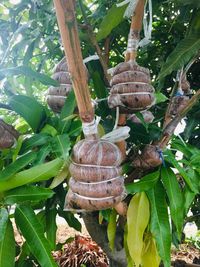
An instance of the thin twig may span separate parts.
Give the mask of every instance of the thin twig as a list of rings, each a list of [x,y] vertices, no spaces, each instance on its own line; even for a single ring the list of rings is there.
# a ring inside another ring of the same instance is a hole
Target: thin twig
[[[108,67],[105,60],[104,59],[103,53],[97,41],[95,33],[93,31],[91,24],[90,24],[86,14],[85,11],[83,4],[81,0],[79,0],[79,3],[80,7],[83,17],[85,23],[84,27],[86,30],[89,38],[96,51],[98,56],[99,56],[99,60],[102,66],[104,74],[106,81],[106,82],[109,86],[110,78],[111,78],[109,74],[107,73]]]
[[[171,122],[167,125],[163,131],[163,134],[160,140],[157,145],[161,148],[164,148],[167,144],[171,138],[178,124],[181,120],[181,119],[185,117],[188,112],[192,109],[194,105],[196,105],[200,98],[200,88],[196,93],[188,102],[187,106],[178,114],[173,118]]]

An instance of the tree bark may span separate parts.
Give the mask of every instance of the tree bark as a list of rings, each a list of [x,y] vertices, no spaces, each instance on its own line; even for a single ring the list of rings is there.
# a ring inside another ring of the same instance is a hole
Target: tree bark
[[[90,213],[86,213],[82,214],[83,219],[88,232],[94,241],[103,249],[107,256],[108,256],[109,260],[110,267],[127,267],[127,264],[125,251],[123,247],[123,235],[122,231],[119,230],[121,229],[117,229],[115,246],[115,250],[113,251],[110,249],[107,236],[107,225],[102,224],[100,225],[98,221],[98,213],[94,212]]]

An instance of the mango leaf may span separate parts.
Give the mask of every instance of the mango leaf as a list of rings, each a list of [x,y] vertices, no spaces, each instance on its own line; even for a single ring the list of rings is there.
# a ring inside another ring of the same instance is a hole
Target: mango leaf
[[[149,202],[147,197],[145,193],[141,192],[142,193],[136,193],[132,198],[128,208],[127,215],[127,226],[128,228],[127,243],[130,255],[136,266],[137,267],[139,267],[142,261],[142,260],[143,238],[145,230],[149,222],[150,215],[149,206]]]
[[[71,120],[74,118],[69,119],[70,116],[73,115],[74,110],[76,106],[76,100],[75,96],[74,91],[71,91],[68,96],[63,107],[61,111],[59,123],[59,130],[61,134],[65,132],[68,132],[69,128],[71,124]]]
[[[78,219],[77,220],[75,216],[74,218],[74,214],[69,211],[64,211],[60,209],[58,211],[59,216],[64,218],[70,227],[72,227],[78,231],[81,231],[82,226]]]
[[[200,2],[197,0],[177,0],[174,2],[180,5],[180,6],[185,5],[191,5],[195,7],[200,7]]]
[[[124,228],[124,247],[126,255],[127,265],[127,267],[133,267],[134,265],[134,263],[130,255],[127,242],[128,230],[127,223]]]
[[[47,117],[47,115],[45,109],[36,99],[23,95],[15,95],[9,98],[9,104],[14,111],[18,114],[23,117],[30,126],[34,132],[37,132],[43,125],[44,124]]]
[[[6,181],[0,181],[0,192],[6,191],[15,188],[29,183],[43,181],[55,176],[59,171],[63,164],[63,161],[60,159],[56,159],[52,161],[50,161],[50,162],[35,166],[27,170],[22,171],[18,173]]]
[[[186,185],[184,188],[183,195],[184,193],[184,216],[186,216],[192,203],[194,199],[196,194],[190,190],[188,186]]]
[[[155,95],[156,100],[156,104],[158,104],[167,101],[165,100],[169,100],[168,99],[164,94],[160,92],[156,92]]]
[[[117,220],[117,212],[113,209],[110,214],[109,222],[108,225],[107,229],[107,233],[109,244],[110,247],[112,251],[114,250],[115,246],[115,240],[117,225],[116,218]]]
[[[32,152],[30,152],[20,157],[14,162],[7,166],[6,167],[6,168],[1,171],[0,176],[0,180],[6,180],[8,179],[25,167],[29,164],[33,162],[36,159],[37,155],[36,153]]]
[[[107,37],[115,27],[116,27],[122,22],[124,13],[127,7],[127,5],[123,5],[122,7],[117,7],[115,3],[108,12],[106,16],[103,19],[103,20],[100,25],[99,30],[96,37],[97,39],[97,41],[99,41]]]
[[[41,146],[48,143],[51,139],[51,136],[48,135],[44,133],[40,133],[38,134],[34,134],[32,137],[25,139],[22,145],[20,152],[20,154],[22,154],[30,150],[35,147],[40,146]]]
[[[76,104],[76,100],[75,95],[73,89],[69,94],[66,101],[64,106],[63,107],[61,111],[60,118],[62,120],[67,117],[73,114]]]
[[[183,224],[184,222],[183,205],[184,207],[183,195],[180,189],[176,176],[173,171],[169,168],[162,167],[161,172],[161,178],[163,183],[169,199],[170,213],[173,221],[176,227],[177,232],[179,240],[181,237]]]
[[[191,35],[180,41],[176,47],[168,57],[162,68],[158,78],[161,79],[168,75],[173,71],[180,69],[192,59],[198,52],[200,48],[200,40],[199,35]]]
[[[182,176],[187,184],[190,188],[190,189],[196,193],[198,192],[198,188],[193,183],[191,178],[186,172],[179,164],[177,160],[175,159],[173,153],[169,150],[167,150],[163,153],[168,156],[164,158],[166,159],[165,160],[172,164],[179,172]]]
[[[51,145],[52,149],[52,152],[56,154],[56,156],[61,158],[65,160],[69,157],[69,152],[71,147],[71,143],[68,135],[67,134],[63,134],[61,135],[57,135],[57,136],[53,138]]]
[[[66,178],[70,178],[70,174],[69,169],[70,160],[68,159],[63,166],[60,171],[54,178],[50,186],[48,187],[51,189],[53,189],[63,182]]]
[[[160,263],[160,258],[158,254],[157,249],[155,242],[151,233],[146,233],[144,239],[144,244],[142,258],[142,266],[145,267],[159,267]]]
[[[158,180],[160,175],[159,171],[158,171],[151,173],[141,178],[142,179],[138,182],[133,183],[126,185],[126,189],[129,194],[132,193],[140,192],[148,190],[154,187]]]
[[[54,250],[55,250],[56,246],[56,233],[57,229],[56,220],[57,211],[56,208],[52,208],[54,209],[50,209],[46,210],[46,234],[47,238],[51,245],[51,249]]]
[[[155,188],[148,191],[147,194],[150,201],[151,209],[151,213],[150,230],[153,235],[154,239],[155,238],[158,251],[159,255],[163,261],[164,265],[164,267],[170,267],[171,265],[170,257],[171,239],[170,224],[169,226],[168,208],[166,202],[165,196],[166,194],[164,189],[161,183],[160,182],[156,184]]]
[[[48,241],[44,236],[42,227],[33,210],[30,206],[21,205],[16,207],[15,216],[15,218],[17,225],[25,238],[28,245],[32,254],[33,254],[41,266],[46,267],[56,267],[57,265],[54,261],[51,255],[51,249],[50,245]]]
[[[1,232],[0,238],[0,242],[2,242],[3,238],[4,237],[7,225],[8,217],[8,213],[6,209],[4,208],[0,208],[0,234]]]
[[[4,197],[5,195],[5,203],[11,205],[17,203],[19,204],[28,201],[38,202],[44,200],[45,200],[52,197],[54,194],[55,193],[51,190],[46,188],[35,186],[27,185],[22,187],[21,187],[5,192]]]
[[[13,267],[15,266],[15,244],[14,233],[12,225],[13,224],[9,221],[11,220],[7,220],[5,224],[5,230],[2,234],[1,232],[0,249],[0,266]]]
[[[47,85],[58,86],[59,84],[57,81],[44,74],[34,71],[34,70],[27,66],[19,66],[17,67],[8,68],[4,69],[0,69],[0,75],[6,76],[21,75],[25,75],[26,77],[30,77],[38,81],[39,81],[45,85]]]

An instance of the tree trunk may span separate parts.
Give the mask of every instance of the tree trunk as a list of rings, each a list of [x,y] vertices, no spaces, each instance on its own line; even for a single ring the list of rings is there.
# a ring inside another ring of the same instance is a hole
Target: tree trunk
[[[126,256],[125,251],[123,247],[123,233],[118,229],[117,229],[115,246],[115,250],[113,251],[110,249],[107,236],[107,226],[103,224],[101,225],[99,224],[98,219],[98,213],[94,212],[90,212],[82,214],[82,215],[85,225],[89,233],[92,238],[104,251],[109,259],[109,261],[110,267],[126,267],[127,265]]]

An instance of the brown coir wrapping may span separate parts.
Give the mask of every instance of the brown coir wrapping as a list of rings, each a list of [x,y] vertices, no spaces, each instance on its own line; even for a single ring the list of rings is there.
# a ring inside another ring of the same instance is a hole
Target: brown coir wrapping
[[[64,57],[58,64],[55,69],[54,73],[52,76],[53,79],[58,81],[61,84],[57,87],[51,86],[48,90],[46,99],[49,106],[54,112],[59,113],[61,112],[61,110],[65,103],[65,101],[69,93],[72,89],[72,84],[70,79],[70,75],[68,71],[68,67],[67,64],[65,57]]]
[[[118,147],[114,144],[105,140],[97,139],[96,140],[84,139],[77,143],[74,147],[73,151],[72,162],[70,166],[70,170],[72,177],[69,182],[69,190],[66,197],[66,209],[100,210],[110,208],[114,206],[124,198],[124,179],[121,173],[120,165],[122,161],[122,156]]]
[[[151,107],[155,100],[154,93],[154,88],[150,85],[151,82],[149,70],[138,65],[135,61],[132,60],[127,62],[121,63],[115,67],[112,74],[110,95],[108,101],[109,107],[111,108],[120,107],[121,112],[126,113],[130,113],[147,109],[147,108]]]
[[[135,159],[134,159],[132,164],[135,168],[148,169],[154,168],[162,164],[161,151],[157,146],[151,145],[146,145],[143,151],[142,151],[141,155],[137,155]]]
[[[11,148],[16,140],[18,139],[19,135],[19,134],[14,128],[14,127],[6,123],[2,120],[0,118],[0,149],[4,149]]]

